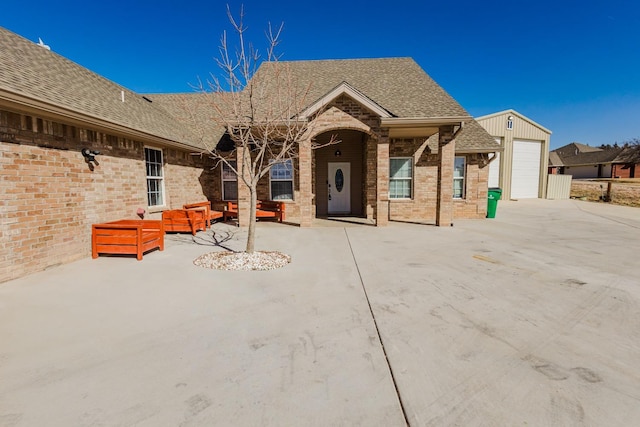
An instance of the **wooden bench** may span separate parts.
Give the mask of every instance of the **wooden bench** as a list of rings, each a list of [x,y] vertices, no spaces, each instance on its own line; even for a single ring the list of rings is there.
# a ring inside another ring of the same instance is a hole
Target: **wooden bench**
[[[205,215],[206,223],[206,227],[210,227],[211,225],[216,219],[223,218],[223,212],[217,211],[212,209],[211,203],[212,202],[208,201],[201,202],[191,203],[183,205],[183,209],[198,209],[205,208],[206,212]]]
[[[92,258],[97,258],[100,253],[107,254],[135,254],[138,261],[142,260],[144,252],[157,248],[162,252],[164,249],[164,230],[162,221],[156,220],[119,220],[116,221],[92,225]]]
[[[206,208],[201,208],[197,209],[180,209],[163,211],[162,216],[163,225],[165,232],[191,232],[194,236],[198,230],[206,230],[206,220],[205,216],[206,212]]]
[[[256,207],[256,218],[259,219],[274,218],[281,222],[285,220],[285,202],[269,201],[258,201]],[[224,213],[224,222],[231,218],[237,218],[238,214],[238,207],[237,202],[227,202],[227,207]]]

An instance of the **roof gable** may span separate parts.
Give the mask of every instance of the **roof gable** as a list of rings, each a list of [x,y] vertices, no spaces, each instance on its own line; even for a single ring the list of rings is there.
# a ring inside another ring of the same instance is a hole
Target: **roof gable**
[[[345,95],[351,98],[376,114],[381,117],[388,118],[392,117],[391,113],[376,103],[361,92],[348,83],[344,81],[316,101],[300,113],[299,118],[303,119],[307,119],[314,114],[318,112],[340,96]]]
[[[490,119],[503,116],[506,119],[509,115],[515,116],[533,126],[537,128],[550,135],[552,134],[552,131],[543,126],[513,109],[508,109],[502,111],[478,117],[475,119],[480,122]]]

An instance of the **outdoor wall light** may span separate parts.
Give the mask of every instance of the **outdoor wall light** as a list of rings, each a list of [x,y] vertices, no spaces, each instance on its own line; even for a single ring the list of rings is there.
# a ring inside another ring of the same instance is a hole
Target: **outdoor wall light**
[[[94,164],[99,166],[99,162],[95,159],[95,156],[100,155],[100,151],[95,150],[91,150],[87,148],[83,148],[81,151],[86,163],[89,165],[89,168],[92,172],[94,169]]]
[[[341,156],[341,152],[338,148],[334,153],[335,158],[336,157],[340,157]]]

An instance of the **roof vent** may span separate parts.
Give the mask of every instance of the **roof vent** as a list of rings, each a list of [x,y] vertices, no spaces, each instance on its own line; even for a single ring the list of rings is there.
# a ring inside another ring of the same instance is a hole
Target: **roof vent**
[[[124,104],[125,100],[125,95],[124,90],[121,90],[121,100]]]
[[[40,37],[39,37],[37,45],[42,47],[46,49],[47,50],[51,50],[50,46],[45,44]]]

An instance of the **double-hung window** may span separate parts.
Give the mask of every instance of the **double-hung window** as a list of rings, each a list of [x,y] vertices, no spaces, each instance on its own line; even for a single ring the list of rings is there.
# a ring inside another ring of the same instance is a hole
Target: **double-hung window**
[[[412,196],[412,158],[390,158],[390,170],[389,197],[392,199],[410,199]]]
[[[465,157],[455,157],[454,165],[453,182],[453,198],[458,199],[463,199],[465,196],[465,171],[466,161]]]
[[[224,201],[236,201],[238,197],[238,179],[236,173],[232,170],[237,168],[237,161],[229,161],[229,165],[223,162],[222,165],[222,197]]]
[[[293,163],[291,159],[286,159],[273,164],[272,165],[270,171],[270,182],[271,200],[293,200],[293,182],[294,178],[293,173]]]
[[[162,150],[146,147],[144,148],[146,172],[147,186],[148,207],[164,205],[164,192],[163,169],[163,155]]]

